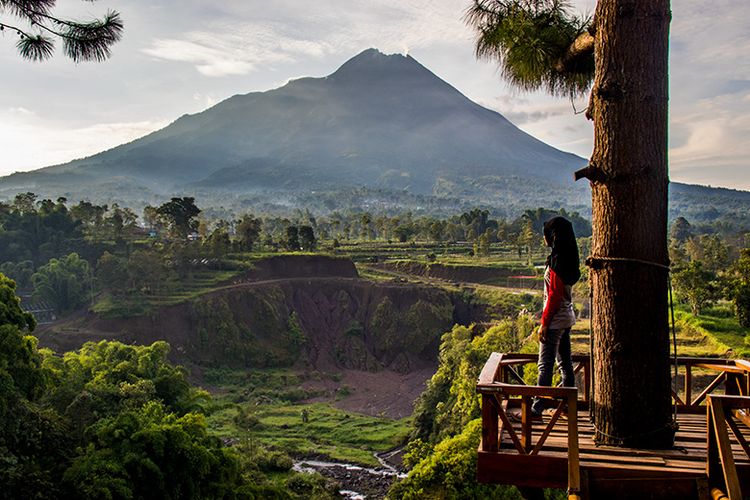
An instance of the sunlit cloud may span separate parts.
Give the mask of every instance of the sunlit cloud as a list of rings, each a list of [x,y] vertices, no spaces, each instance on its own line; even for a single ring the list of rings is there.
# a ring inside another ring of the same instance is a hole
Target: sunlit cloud
[[[449,43],[453,39],[465,40],[468,36],[467,28],[455,14],[455,8],[446,2],[427,1],[407,3],[386,0],[378,2],[363,1],[345,2],[323,2],[331,4],[329,8],[317,3],[309,8],[285,7],[281,1],[277,13],[284,12],[283,21],[274,18],[250,22],[241,20],[254,17],[237,6],[229,11],[235,20],[214,21],[206,31],[190,31],[176,38],[156,38],[142,51],[153,57],[166,60],[190,63],[203,75],[213,77],[246,74],[262,70],[279,63],[287,63],[309,58],[318,59],[330,54],[345,53],[351,55],[364,48],[375,47],[387,52],[405,53],[411,48]]]
[[[62,163],[100,152],[141,137],[166,126],[170,122],[162,120],[122,123],[102,123],[79,128],[60,129],[35,117],[32,111],[22,116],[10,113],[0,113],[0,149],[3,153],[0,163],[0,170],[7,173],[30,170],[36,168]],[[38,144],[44,144],[45,148],[40,148]]]

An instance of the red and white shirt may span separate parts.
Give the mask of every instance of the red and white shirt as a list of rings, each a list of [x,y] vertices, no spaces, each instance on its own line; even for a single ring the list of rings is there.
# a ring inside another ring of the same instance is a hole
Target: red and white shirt
[[[545,284],[544,291],[544,308],[541,320],[541,324],[551,329],[563,329],[570,328],[576,323],[576,318],[572,301],[572,287],[565,284],[558,274],[553,271],[550,267],[546,267],[544,277]]]

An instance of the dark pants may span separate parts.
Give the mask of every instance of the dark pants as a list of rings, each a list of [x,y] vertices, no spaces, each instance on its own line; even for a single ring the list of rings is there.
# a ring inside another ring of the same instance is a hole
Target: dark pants
[[[547,331],[547,341],[539,343],[538,372],[538,380],[537,385],[542,386],[551,386],[553,375],[553,362],[557,361],[558,368],[562,376],[562,385],[565,387],[575,387],[575,378],[572,360],[570,336],[570,328],[565,329],[551,329]],[[545,399],[535,398],[532,407],[532,413],[540,415],[545,407]]]

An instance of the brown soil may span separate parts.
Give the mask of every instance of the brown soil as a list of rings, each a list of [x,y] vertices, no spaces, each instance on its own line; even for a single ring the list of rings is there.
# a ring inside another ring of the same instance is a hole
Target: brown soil
[[[352,393],[342,398],[322,397],[311,399],[310,402],[330,402],[335,406],[344,410],[362,413],[373,416],[381,416],[398,419],[407,417],[412,414],[414,402],[425,389],[427,382],[434,373],[436,367],[432,366],[404,374],[387,371],[373,373],[354,370],[344,370],[340,373],[342,377],[339,382],[327,381],[308,381],[301,387],[312,390],[322,390],[330,394],[336,393],[337,389],[345,388]]]

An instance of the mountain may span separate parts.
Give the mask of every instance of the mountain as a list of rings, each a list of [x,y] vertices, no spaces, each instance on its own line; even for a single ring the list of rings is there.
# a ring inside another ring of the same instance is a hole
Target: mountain
[[[143,188],[166,196],[178,191],[238,191],[319,189],[333,186],[396,189],[423,195],[462,194],[460,189],[455,193],[445,193],[453,186],[485,177],[507,179],[522,178],[558,184],[570,178],[573,170],[585,162],[580,157],[557,150],[523,132],[498,113],[479,106],[409,56],[386,55],[371,48],[354,57],[329,76],[321,78],[301,78],[275,90],[236,95],[200,113],[183,116],[165,128],[137,140],[90,157],[27,173],[17,173],[0,180],[1,192],[24,190],[43,192],[55,187],[61,190],[117,189],[120,194]]]
[[[586,163],[584,159],[556,149],[523,132],[497,112],[479,106],[409,56],[383,54],[372,48],[355,56],[326,78],[300,78],[274,90],[236,95],[200,113],[183,116],[169,126],[134,141],[84,159],[0,179],[0,196],[11,197],[21,191],[32,191],[43,196],[130,204],[160,203],[172,195],[194,195],[202,207],[214,206],[271,211],[287,211],[296,207],[324,210],[341,208],[402,209],[445,213],[480,204],[508,213],[538,206],[567,208],[587,212],[590,203],[588,185],[572,182],[572,172]]]

